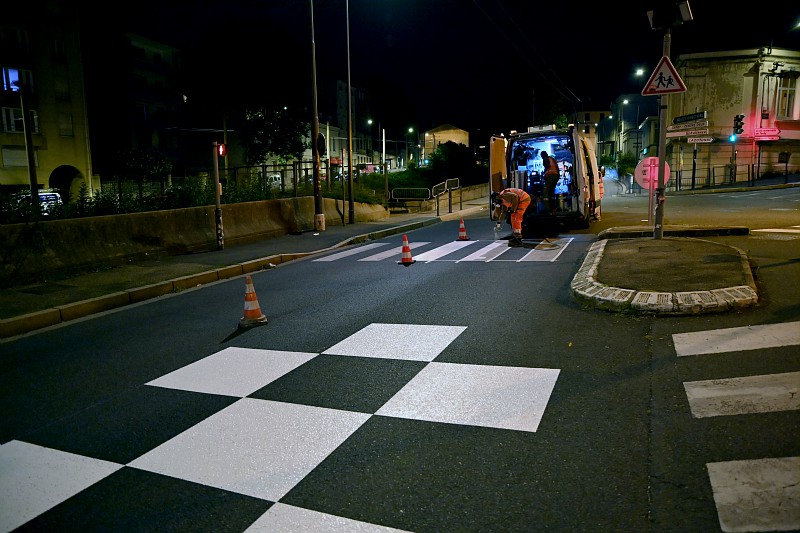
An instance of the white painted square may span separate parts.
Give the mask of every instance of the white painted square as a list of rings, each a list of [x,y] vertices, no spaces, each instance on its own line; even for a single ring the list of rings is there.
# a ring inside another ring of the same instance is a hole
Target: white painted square
[[[796,410],[800,409],[800,372],[738,377],[732,378],[690,382],[685,382],[684,386],[692,414],[696,418],[731,415],[763,413]]]
[[[423,369],[375,414],[380,415],[438,422],[535,432],[541,420],[560,371],[556,369],[472,365],[432,362]]]
[[[230,347],[225,349],[147,383],[146,385],[212,394],[240,397],[244,397],[254,392],[315,357],[318,354]]]
[[[120,469],[123,465],[17,441],[10,441],[0,447],[0,531],[11,531]]]
[[[779,458],[708,463],[707,468],[722,531],[731,532],[787,531],[800,529],[800,457],[785,457]]]
[[[281,498],[369,418],[368,414],[279,402],[243,398],[227,408],[208,418],[130,463],[133,467],[246,495],[276,502]]]
[[[445,326],[373,323],[326,350],[322,354],[424,361],[431,361],[443,351],[467,327],[457,326]]]
[[[300,532],[333,533],[343,532],[354,533],[388,533],[405,531],[355,520],[347,518],[292,506],[280,503],[276,503],[264,514],[244,531],[248,533],[270,533],[278,531],[287,532]]]

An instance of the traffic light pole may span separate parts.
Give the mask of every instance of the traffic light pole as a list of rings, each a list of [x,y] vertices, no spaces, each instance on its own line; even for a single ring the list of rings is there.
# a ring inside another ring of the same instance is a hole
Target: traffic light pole
[[[663,239],[663,226],[664,216],[666,157],[666,128],[668,111],[667,98],[666,94],[659,96],[660,102],[659,123],[660,127],[658,149],[659,166],[658,173],[658,187],[656,190],[656,199],[654,231],[654,239],[659,240]],[[663,51],[663,56],[668,58],[670,53],[670,29],[667,27],[664,38]]]
[[[216,227],[217,247],[218,251],[224,249],[224,236],[222,220],[221,199],[221,190],[219,172],[219,143],[215,141],[212,143],[213,147],[213,161],[214,171],[215,193],[215,217]]]

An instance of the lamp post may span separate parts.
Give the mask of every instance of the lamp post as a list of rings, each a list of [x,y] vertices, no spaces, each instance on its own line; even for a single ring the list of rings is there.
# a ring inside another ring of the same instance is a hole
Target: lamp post
[[[311,24],[312,60],[313,107],[312,149],[313,161],[313,182],[315,206],[315,227],[316,231],[325,231],[325,219],[320,184],[320,143],[319,120],[317,105],[316,61],[315,52],[314,24],[313,15],[313,0],[310,0]]]
[[[408,130],[407,134],[405,136],[405,151],[406,163],[405,165],[407,169],[410,157],[410,153],[408,147],[408,143],[409,135],[413,133],[414,131],[413,127],[409,127]]]
[[[350,74],[349,31],[349,0],[346,0],[346,9],[347,29],[346,33],[347,49],[347,111],[348,115],[347,119],[348,133],[348,165],[349,169],[348,173],[349,207],[349,224],[355,224],[355,216],[353,174],[353,167],[352,156],[353,152],[352,143],[352,96]]]

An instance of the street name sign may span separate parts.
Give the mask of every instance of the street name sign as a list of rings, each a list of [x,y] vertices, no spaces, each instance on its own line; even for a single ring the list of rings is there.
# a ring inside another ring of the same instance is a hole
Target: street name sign
[[[667,132],[666,135],[667,138],[682,137],[687,137],[702,136],[710,134],[708,128],[700,128],[696,129],[681,131],[677,131]]]
[[[754,128],[753,132],[754,136],[760,137],[761,136],[774,136],[780,134],[781,130],[778,128]]]
[[[646,96],[659,95],[664,94],[682,92],[686,92],[686,87],[668,56],[663,56],[643,89],[641,95]]]
[[[687,140],[688,143],[709,143],[713,142],[713,138],[711,137],[689,137]]]
[[[672,121],[674,124],[678,124],[700,120],[707,118],[707,111],[703,111],[701,112],[697,112],[690,114],[679,116],[674,117]]]
[[[670,126],[667,127],[667,131],[677,131],[697,128],[708,127],[710,121],[706,120],[698,120]]]
[[[780,140],[780,136],[774,135],[776,136],[759,136],[755,137],[756,142],[757,141],[775,141]]]

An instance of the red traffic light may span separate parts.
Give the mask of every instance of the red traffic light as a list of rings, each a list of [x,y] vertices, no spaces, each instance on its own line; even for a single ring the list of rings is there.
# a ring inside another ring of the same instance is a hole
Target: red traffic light
[[[221,143],[217,145],[217,154],[220,156],[226,156],[227,154],[227,148],[226,144],[222,143]]]

